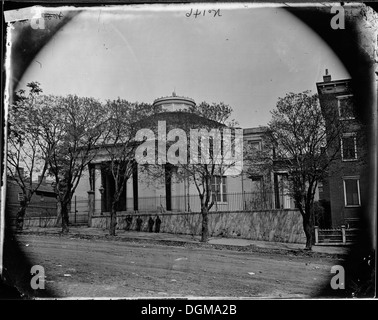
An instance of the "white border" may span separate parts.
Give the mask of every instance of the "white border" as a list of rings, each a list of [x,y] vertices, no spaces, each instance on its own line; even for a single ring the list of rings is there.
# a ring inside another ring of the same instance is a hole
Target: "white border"
[[[1,196],[0,221],[0,274],[1,280],[3,277],[3,261],[4,247],[5,225],[5,209],[6,197],[7,181],[6,177],[7,167],[7,146],[8,124],[8,107],[10,95],[10,91],[11,67],[10,69],[11,61],[11,27],[8,23],[6,31],[6,44],[5,67],[7,75],[5,84],[4,95],[4,156],[2,160],[4,168],[2,179],[3,184],[1,188]]]

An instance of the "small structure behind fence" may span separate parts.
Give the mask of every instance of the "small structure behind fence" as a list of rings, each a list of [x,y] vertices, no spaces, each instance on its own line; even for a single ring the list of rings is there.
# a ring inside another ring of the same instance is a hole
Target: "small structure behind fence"
[[[23,228],[34,227],[51,227],[56,225],[57,219],[57,208],[56,203],[48,202],[42,202],[38,203],[33,203],[29,204],[26,208],[26,212],[24,218]],[[17,213],[20,207],[20,204],[14,203],[7,203],[6,208],[6,213],[9,217],[11,227],[16,227]]]
[[[351,244],[355,242],[358,235],[359,229],[355,228],[347,228],[344,224],[340,228],[326,229],[319,229],[319,227],[315,226],[315,245],[347,245]]]
[[[36,227],[49,227],[60,226],[62,218],[58,217],[57,203],[48,202],[50,203],[39,202],[38,204],[32,203],[27,206],[24,218],[23,228]],[[69,216],[69,225],[74,226],[83,226],[88,224],[88,199],[83,199],[77,200],[76,197],[72,201]],[[20,204],[14,203],[7,203],[7,214],[9,218],[11,227],[16,227],[17,213],[20,207]]]

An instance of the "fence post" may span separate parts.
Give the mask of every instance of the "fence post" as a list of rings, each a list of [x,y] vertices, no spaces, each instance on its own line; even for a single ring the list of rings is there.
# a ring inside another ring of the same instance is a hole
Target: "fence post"
[[[319,230],[319,227],[317,226],[314,227],[315,233],[315,244],[318,244],[319,242],[319,232],[318,234]]]
[[[74,216],[74,222],[76,225],[76,219],[77,205],[77,199],[75,194],[74,203],[75,201],[74,206],[74,211],[75,209]]]
[[[342,225],[341,228],[342,236],[342,240],[343,244],[346,244],[346,238],[345,225]]]
[[[94,195],[94,191],[88,191],[88,227],[91,227],[92,225],[92,217],[94,213],[94,203],[95,199]]]

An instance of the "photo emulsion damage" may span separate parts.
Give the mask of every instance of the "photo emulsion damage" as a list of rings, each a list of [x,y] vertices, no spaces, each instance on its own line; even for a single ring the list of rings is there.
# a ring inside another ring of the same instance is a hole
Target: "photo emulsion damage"
[[[0,268],[2,283],[18,299],[62,298],[75,299],[169,299],[186,298],[186,305],[162,305],[146,302],[135,313],[141,315],[161,315],[238,314],[238,305],[221,299],[278,299],[371,298],[375,296],[376,214],[377,46],[378,14],[366,4],[326,3],[309,5],[188,3],[189,4],[94,6],[33,6],[4,12],[6,26],[5,41],[4,137],[5,141],[1,197]],[[189,299],[219,299],[211,304],[191,303]]]

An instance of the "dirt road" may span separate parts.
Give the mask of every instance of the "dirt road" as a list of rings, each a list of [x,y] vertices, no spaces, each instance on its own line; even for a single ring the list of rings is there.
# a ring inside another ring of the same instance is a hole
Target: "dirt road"
[[[55,297],[177,297],[262,297],[266,298],[311,297],[316,295],[330,280],[332,276],[330,272],[332,266],[339,263],[331,258],[305,257],[292,255],[243,252],[188,247],[170,246],[155,244],[111,241],[111,240],[93,240],[30,235],[24,235],[17,237],[20,245],[32,264],[43,266],[46,277],[45,285]]]

